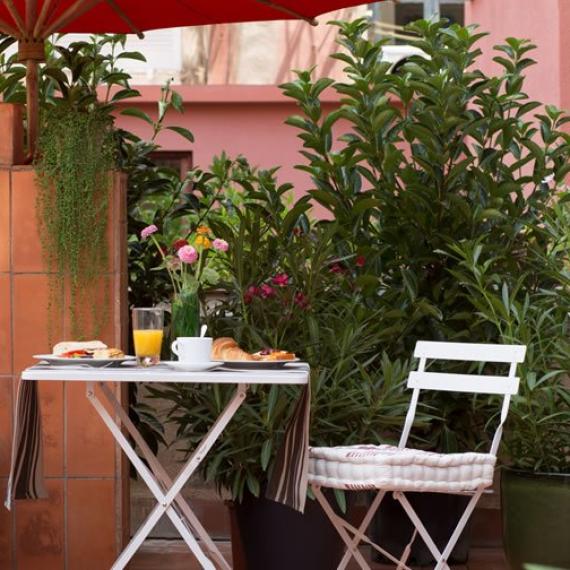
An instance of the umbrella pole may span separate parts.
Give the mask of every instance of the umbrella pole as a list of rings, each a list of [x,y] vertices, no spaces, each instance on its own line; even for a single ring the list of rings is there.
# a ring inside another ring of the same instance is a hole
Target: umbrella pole
[[[45,43],[43,39],[25,39],[19,39],[18,46],[18,61],[25,62],[26,68],[26,93],[27,115],[27,142],[28,152],[26,158],[26,162],[31,162],[35,156],[39,127],[39,63],[45,60]]]
[[[26,162],[32,162],[35,156],[39,127],[39,94],[38,71],[38,60],[28,59],[26,62],[26,87],[27,117],[28,153]]]

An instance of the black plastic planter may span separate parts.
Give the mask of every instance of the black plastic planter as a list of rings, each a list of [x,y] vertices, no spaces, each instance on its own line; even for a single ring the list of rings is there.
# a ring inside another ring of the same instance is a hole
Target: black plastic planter
[[[304,515],[278,503],[262,498],[256,498],[250,495],[245,495],[243,502],[234,506],[246,570],[333,570],[338,566],[343,554],[343,545],[337,533],[316,501],[308,499]]]
[[[470,497],[435,493],[418,493],[410,492],[406,496],[441,552],[445,547],[466,507]],[[374,541],[388,552],[399,558],[413,535],[414,528],[407,515],[399,503],[393,499],[391,495],[386,495],[374,520]],[[433,566],[435,561],[421,537],[417,535],[412,547],[408,565]],[[464,530],[448,561],[451,564],[464,564],[468,559],[470,540],[469,523]],[[378,553],[375,560],[386,563],[391,563]]]
[[[525,563],[557,568],[570,569],[570,474],[545,474],[503,469],[501,479],[501,493],[503,528],[503,542],[509,566],[512,570],[523,570]]]

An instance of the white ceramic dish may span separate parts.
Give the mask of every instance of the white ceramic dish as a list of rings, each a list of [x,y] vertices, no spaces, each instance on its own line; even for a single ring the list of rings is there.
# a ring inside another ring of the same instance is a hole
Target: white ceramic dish
[[[288,364],[292,363],[299,362],[299,357],[291,360],[265,361],[229,360],[224,362],[224,366],[233,369],[244,369],[248,370],[261,369],[278,369],[283,367]]]
[[[99,359],[87,358],[65,358],[50,354],[39,354],[32,357],[38,360],[47,362],[51,364],[60,366],[67,365],[71,366],[76,365],[86,365],[96,367],[112,366],[114,365],[118,366],[125,362],[137,360],[135,356],[126,355],[120,358]]]
[[[161,361],[161,364],[163,364],[174,370],[190,372],[198,372],[211,370],[216,368],[224,364],[220,361],[195,362],[173,361]]]

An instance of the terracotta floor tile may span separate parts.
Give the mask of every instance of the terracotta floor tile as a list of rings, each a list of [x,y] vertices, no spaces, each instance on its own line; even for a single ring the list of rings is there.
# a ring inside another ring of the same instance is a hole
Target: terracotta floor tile
[[[12,556],[12,513],[3,507],[0,510],[0,568],[5,569],[11,568]],[[0,481],[0,492],[3,498],[5,495],[7,484],[7,478],[2,478]]]
[[[11,297],[10,274],[0,274],[0,374],[12,374],[12,356],[11,319]]]
[[[19,501],[16,505],[16,521],[17,565],[18,570],[62,570],[64,566],[64,515],[63,482],[57,479],[47,480],[49,499],[34,501]]]
[[[69,479],[68,484],[67,518],[68,546],[68,568],[80,570],[101,570],[110,568],[117,555],[116,540],[115,518],[116,514],[114,480],[77,480]]]
[[[0,272],[5,272],[10,270],[10,219],[10,172],[4,169],[0,169]]]
[[[34,169],[12,170],[12,210],[13,270],[17,272],[41,272],[46,270],[41,250],[41,244],[37,227],[36,210],[37,188]]]
[[[69,477],[78,476],[99,477],[104,476],[113,477],[115,473],[115,456],[116,450],[115,441],[100,417],[85,396],[85,383],[68,383],[66,400],[67,406],[67,473]],[[98,397],[103,401],[102,396],[98,390]]]
[[[33,363],[32,354],[51,352],[51,347],[49,341],[49,330],[51,325],[52,336],[55,341],[61,340],[61,322],[54,310],[48,314],[49,292],[48,276],[39,274],[26,275],[15,275],[13,284],[14,290],[14,304],[13,308],[14,314],[14,365],[17,372]]]
[[[11,451],[12,427],[12,411],[13,407],[12,398],[12,381],[11,377],[0,377],[0,477],[8,476],[9,474]]]

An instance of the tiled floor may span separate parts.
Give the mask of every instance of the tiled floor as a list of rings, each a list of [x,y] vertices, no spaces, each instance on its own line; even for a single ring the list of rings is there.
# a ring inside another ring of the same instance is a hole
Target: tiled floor
[[[153,540],[146,542],[142,549],[135,557],[129,566],[129,570],[199,570],[199,565],[188,551],[186,546],[180,541]],[[495,549],[472,549],[467,566],[456,566],[451,570],[508,570],[502,551]],[[231,551],[229,542],[219,543],[220,549],[227,559],[231,562]],[[385,566],[377,564],[371,564],[371,570],[393,570],[394,566]],[[349,570],[357,570],[357,565],[349,566]]]

